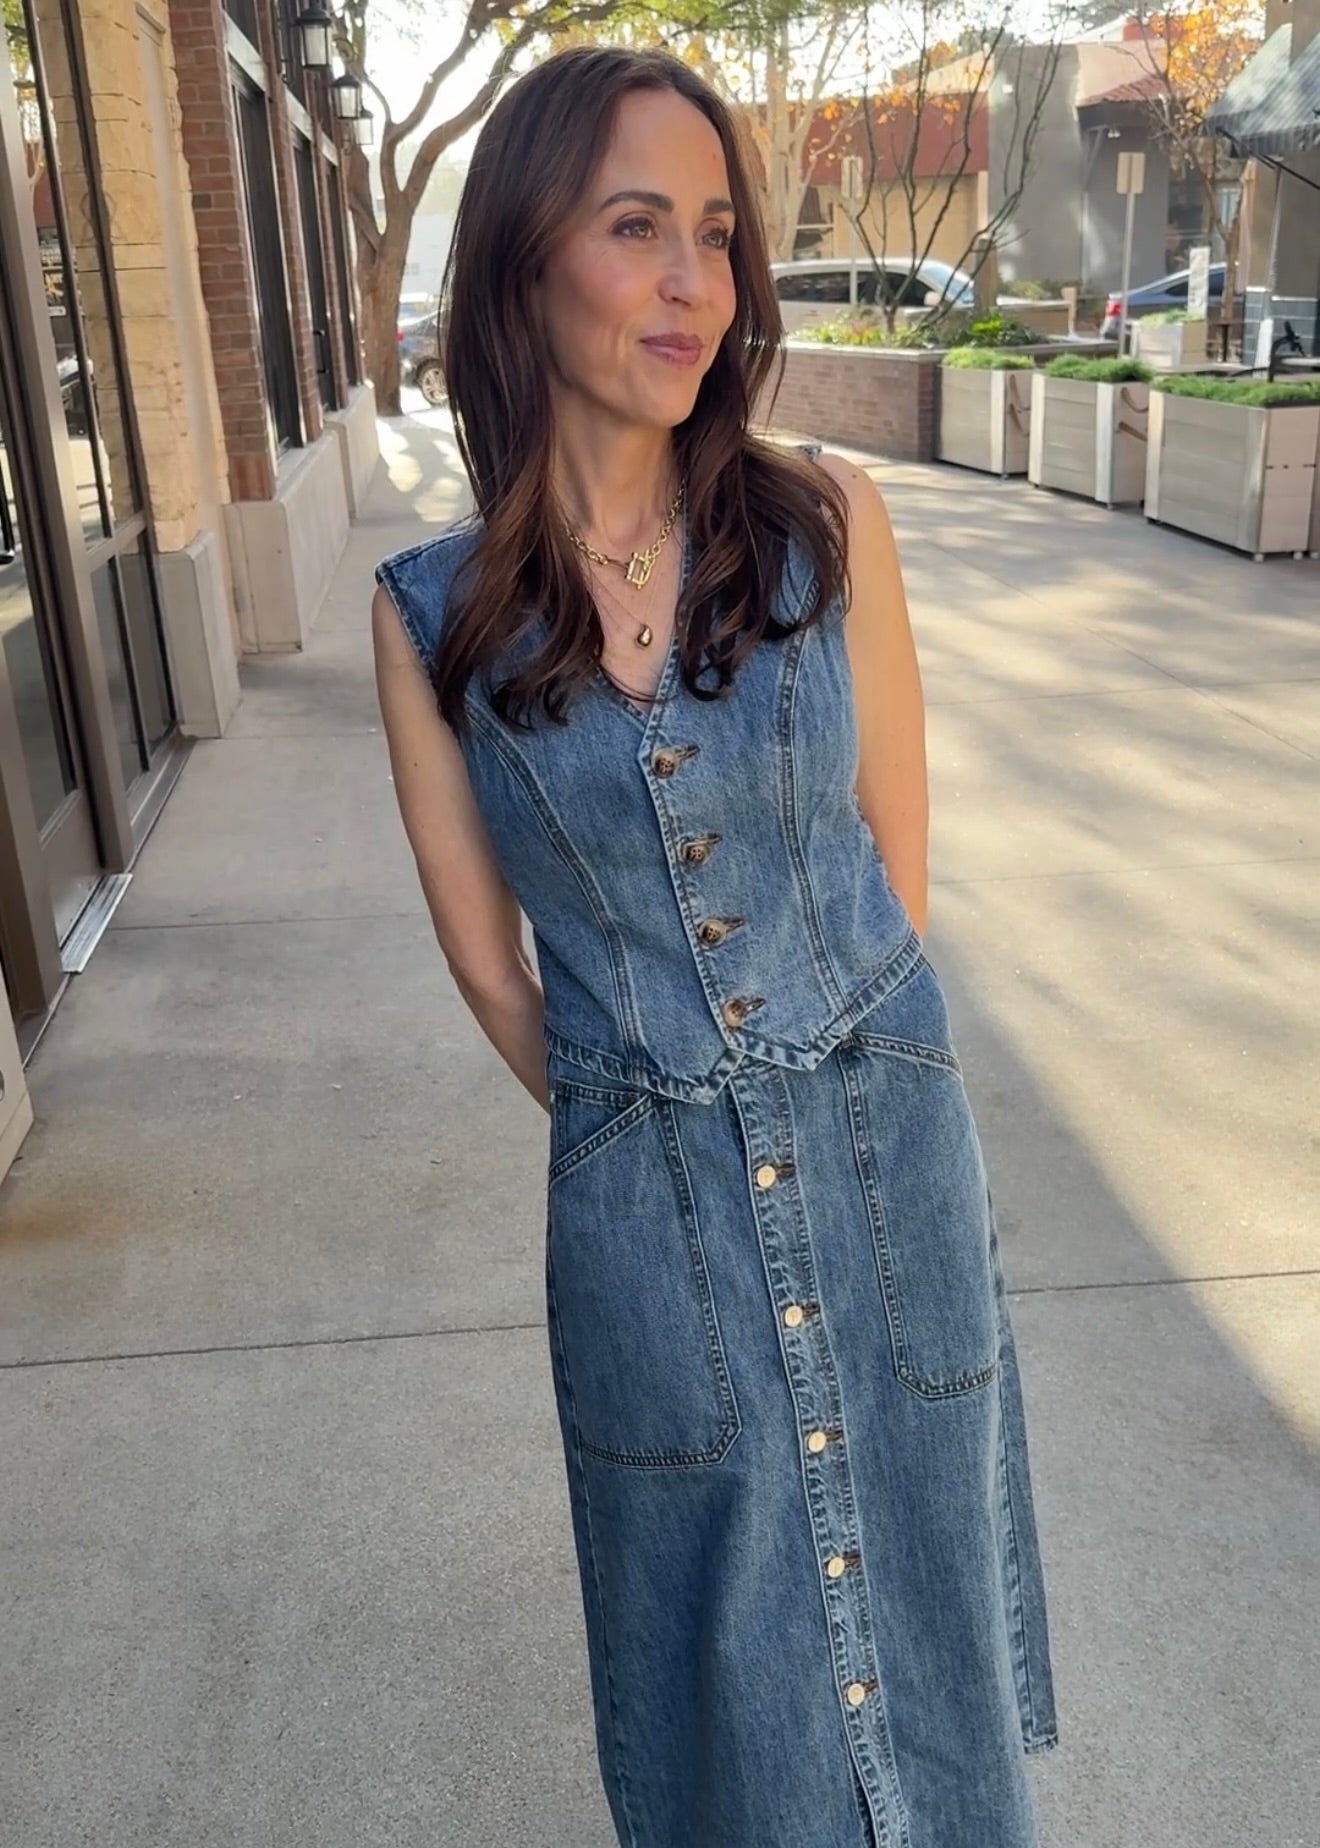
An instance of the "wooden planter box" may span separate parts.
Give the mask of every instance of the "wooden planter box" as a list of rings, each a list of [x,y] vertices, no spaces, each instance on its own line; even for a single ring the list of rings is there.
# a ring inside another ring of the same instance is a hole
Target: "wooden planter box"
[[[1304,554],[1312,536],[1320,430],[1320,406],[1257,407],[1181,397],[1156,391],[1151,394],[1145,511],[1147,517],[1260,557],[1277,553]]]
[[[1155,369],[1177,371],[1201,364],[1206,359],[1208,338],[1207,322],[1202,320],[1177,323],[1151,323],[1141,320],[1132,322],[1132,349],[1136,358]]]
[[[979,370],[943,367],[940,374],[940,400],[936,453],[939,460],[1002,476],[1026,474],[1028,462],[1030,406],[1035,372],[1024,370]]]
[[[1040,375],[1035,379],[1031,404],[1028,477],[1033,485],[1081,495],[1109,506],[1141,503],[1145,494],[1149,385],[1141,381],[1110,384]]]

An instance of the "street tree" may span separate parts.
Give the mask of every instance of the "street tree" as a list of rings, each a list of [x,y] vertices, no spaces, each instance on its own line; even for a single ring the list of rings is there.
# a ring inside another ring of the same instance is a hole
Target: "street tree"
[[[366,368],[383,412],[398,413],[400,380],[396,333],[399,301],[414,221],[436,166],[451,147],[481,123],[519,63],[532,49],[555,40],[573,27],[603,26],[626,10],[612,0],[469,0],[436,56],[432,11],[423,12],[414,0],[345,0],[333,9],[337,49],[345,67],[378,102],[381,127],[373,188],[373,165],[364,149],[353,144],[346,151],[347,199],[354,229]],[[422,77],[410,106],[398,116],[373,72],[378,40],[404,32],[417,46]],[[436,120],[435,111],[442,90],[465,77],[471,78],[466,97]]]
[[[1219,315],[1225,323],[1233,320],[1242,218],[1241,164],[1226,141],[1208,131],[1205,118],[1264,40],[1265,0],[1213,0],[1213,4],[1191,11],[1137,7],[1147,37],[1138,49],[1145,80],[1141,105],[1153,138],[1164,145],[1175,170],[1198,181],[1204,201],[1207,226],[1223,249],[1226,273]]]
[[[767,241],[772,259],[793,258],[804,200],[822,163],[846,131],[848,112],[840,97],[862,42],[865,11],[850,0],[819,0],[813,5],[775,4],[726,8],[723,29],[703,33],[701,69],[742,115],[760,160]]]
[[[938,244],[951,267],[992,284],[997,271],[996,249],[1013,221],[1036,162],[1041,126],[1059,70],[1062,45],[1077,23],[1077,9],[1063,0],[1052,0],[1028,44],[1016,34],[1022,8],[1012,0],[915,0],[898,10],[885,4],[867,10],[863,82],[842,151],[861,156],[862,196],[853,209],[857,233],[873,266],[883,257],[904,256],[913,279]],[[903,307],[924,304],[915,286],[877,291],[877,307],[891,332]],[[936,316],[948,308],[944,291],[928,311]],[[984,168],[988,185],[976,179]]]

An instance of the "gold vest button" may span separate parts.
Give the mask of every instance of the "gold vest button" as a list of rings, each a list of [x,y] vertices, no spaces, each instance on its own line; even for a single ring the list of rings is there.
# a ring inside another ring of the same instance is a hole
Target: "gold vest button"
[[[783,1320],[786,1326],[795,1328],[803,1324],[804,1316],[802,1308],[796,1304],[791,1304],[783,1311]]]
[[[774,1164],[767,1163],[758,1167],[755,1173],[756,1184],[763,1189],[767,1189],[776,1183],[778,1176],[778,1170]]]
[[[815,1430],[807,1437],[807,1449],[815,1454],[823,1451],[828,1441],[825,1431]]]
[[[858,1706],[865,1700],[867,1691],[864,1685],[858,1681],[848,1685],[845,1692],[848,1703],[853,1706]]]
[[[846,1562],[841,1555],[833,1555],[826,1563],[826,1573],[832,1579],[836,1579],[843,1575],[846,1568]]]

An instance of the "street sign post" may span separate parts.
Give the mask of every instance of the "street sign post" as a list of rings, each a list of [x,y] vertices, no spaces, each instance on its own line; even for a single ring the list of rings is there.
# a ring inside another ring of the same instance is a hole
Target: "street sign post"
[[[1119,151],[1117,158],[1117,194],[1126,198],[1126,202],[1118,350],[1120,354],[1125,350],[1128,318],[1128,301],[1131,285],[1131,268],[1136,198],[1144,191],[1145,155],[1144,151]]]

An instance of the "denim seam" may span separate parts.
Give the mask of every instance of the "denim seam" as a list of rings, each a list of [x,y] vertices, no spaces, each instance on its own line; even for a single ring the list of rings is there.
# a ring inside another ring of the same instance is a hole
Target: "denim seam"
[[[874,1053],[881,1056],[894,1056],[938,1070],[960,1079],[964,1076],[961,1064],[956,1056],[935,1045],[858,1030],[851,1035],[851,1044],[861,1051]]]
[[[596,1153],[608,1146],[649,1115],[656,1101],[648,1092],[621,1109],[620,1113],[554,1160],[547,1172],[547,1185],[552,1185]]]
[[[1002,1374],[999,1388],[998,1457],[1002,1501],[1011,1556],[1011,1597],[1015,1636],[1016,1668],[1020,1674],[1019,1701],[1025,1693],[1027,1714],[1034,1717],[1036,1705],[1031,1677],[1030,1654],[1021,1595],[1021,1568],[1007,1452],[1007,1437],[1003,1403]],[[993,1278],[1002,1286],[1002,1272],[994,1223],[992,1194],[987,1180],[986,1194],[991,1226],[990,1246]],[[1057,1733],[1040,1735],[1023,1723],[1020,1714],[1020,1726],[1023,1736],[1024,1749],[1032,1750],[1031,1740],[1039,1738],[1048,1744],[1057,1740]],[[998,1343],[1002,1350],[1003,1334],[999,1324],[1002,1313],[1000,1291],[996,1291],[996,1314]]]
[[[780,802],[785,845],[794,876],[795,896],[805,924],[816,975],[836,1013],[844,1006],[845,998],[836,967],[828,951],[806,855],[799,829],[800,806],[797,787],[797,751],[793,748],[797,691],[801,674],[803,653],[810,638],[810,631],[805,631],[792,642],[792,651],[787,656],[776,722],[781,772]]]
[[[508,748],[493,724],[478,709],[474,714],[474,729],[478,731],[505,769],[523,791],[547,840],[581,889],[606,948],[619,1016],[630,1039],[640,1039],[635,1003],[619,930],[609,915],[602,896],[576,853],[530,767]]]

